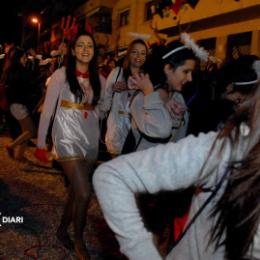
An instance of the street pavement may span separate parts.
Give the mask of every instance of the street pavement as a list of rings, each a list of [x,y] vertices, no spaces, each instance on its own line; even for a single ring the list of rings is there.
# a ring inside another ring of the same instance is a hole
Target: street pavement
[[[37,259],[51,260],[60,259],[75,259],[73,252],[64,249],[55,236],[56,229],[60,219],[67,194],[63,176],[59,171],[48,168],[51,165],[43,165],[47,169],[36,167],[39,163],[33,155],[35,147],[31,147],[27,148],[26,153],[27,162],[22,163],[9,158],[4,147],[11,139],[5,134],[1,134],[0,137],[0,238],[0,260]],[[104,220],[95,196],[93,194],[88,212],[87,223],[84,234],[87,247],[93,260],[118,260],[125,259],[119,252],[117,242]],[[73,238],[73,231],[70,229],[69,232]]]

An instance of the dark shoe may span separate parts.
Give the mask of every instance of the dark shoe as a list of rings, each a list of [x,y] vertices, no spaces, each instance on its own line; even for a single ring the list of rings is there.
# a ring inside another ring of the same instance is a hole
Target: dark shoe
[[[29,140],[27,144],[28,147],[36,147],[36,144],[31,140]]]
[[[11,157],[9,158],[15,159],[14,149],[12,148],[8,145],[5,146],[8,156]]]
[[[28,159],[26,157],[23,156],[15,158],[18,162],[25,163],[29,162],[28,161]]]

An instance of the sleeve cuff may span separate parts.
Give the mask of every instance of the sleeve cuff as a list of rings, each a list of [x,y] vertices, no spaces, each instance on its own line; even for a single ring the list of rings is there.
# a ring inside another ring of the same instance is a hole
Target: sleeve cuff
[[[151,109],[149,108],[154,108],[155,106],[155,105],[159,104],[161,107],[161,105],[163,102],[158,92],[156,91],[155,91],[150,94],[146,96],[144,96],[144,108]]]
[[[131,260],[148,260],[146,259],[153,260],[161,260],[163,259],[159,253],[157,249],[153,243],[152,240],[148,239],[150,240],[145,240],[141,242],[137,242],[139,243],[134,247],[130,249],[130,248],[127,250],[122,250],[122,254],[123,253]]]

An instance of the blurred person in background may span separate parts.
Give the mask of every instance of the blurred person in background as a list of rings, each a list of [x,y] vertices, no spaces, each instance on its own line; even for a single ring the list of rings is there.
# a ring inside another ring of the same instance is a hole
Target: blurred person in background
[[[25,50],[19,47],[15,47],[12,54],[10,58],[10,66],[7,75],[6,83],[7,87],[7,99],[10,107],[10,111],[13,117],[19,122],[22,132],[15,140],[7,145],[6,149],[10,157],[21,161],[25,161],[24,152],[29,140],[35,136],[36,131],[34,123],[32,119],[32,113],[39,100],[40,95],[38,95],[36,86],[38,83],[38,79],[34,76],[32,71],[27,68],[27,56]],[[17,152],[15,154],[16,147],[18,147]]]

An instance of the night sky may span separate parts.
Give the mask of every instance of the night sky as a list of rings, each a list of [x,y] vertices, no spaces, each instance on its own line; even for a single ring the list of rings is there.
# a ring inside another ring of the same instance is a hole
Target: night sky
[[[50,26],[50,24],[64,15],[71,14],[74,8],[79,5],[88,1],[86,0],[2,0],[0,8],[0,44],[7,42],[14,42],[19,45],[21,41],[22,21],[22,15],[28,20],[30,16],[42,14],[43,25],[46,27]],[[28,22],[24,24],[29,27]]]
[[[21,2],[22,1],[14,0],[6,0],[8,1],[3,1],[1,2],[0,13],[0,43],[3,43],[7,41],[18,41],[20,36],[20,31],[21,31],[19,27],[20,25],[20,20],[17,14],[19,7],[19,2]]]

